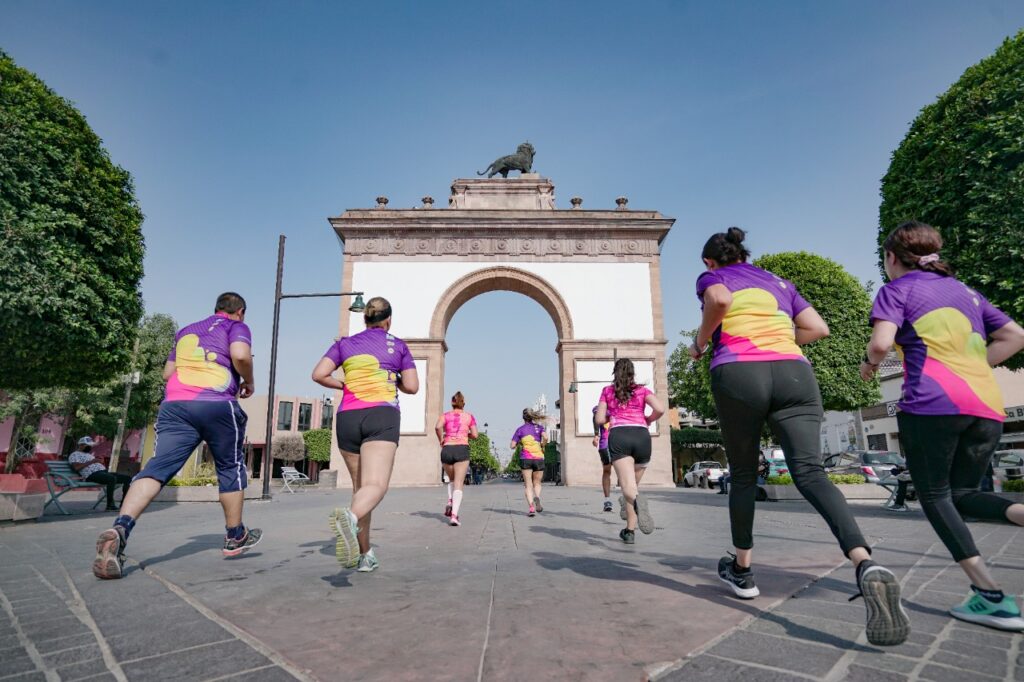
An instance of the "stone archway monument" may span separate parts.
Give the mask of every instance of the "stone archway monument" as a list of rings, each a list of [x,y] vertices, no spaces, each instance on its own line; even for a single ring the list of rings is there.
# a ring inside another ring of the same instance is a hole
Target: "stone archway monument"
[[[343,290],[387,297],[395,310],[393,332],[408,343],[421,377],[421,390],[416,396],[401,395],[402,435],[392,485],[426,485],[440,483],[439,449],[432,425],[448,405],[443,394],[447,327],[457,310],[474,296],[497,290],[518,292],[536,301],[548,312],[557,331],[560,380],[558,421],[563,480],[570,485],[599,485],[601,465],[593,444],[592,409],[603,385],[610,382],[614,357],[628,357],[635,362],[638,380],[650,386],[667,405],[666,340],[663,327],[659,250],[674,221],[654,211],[628,211],[626,199],[618,198],[616,210],[583,210],[580,199],[572,199],[573,209],[556,210],[552,182],[528,172],[513,179],[455,179],[448,209],[435,209],[429,197],[416,209],[390,209],[382,196],[376,208],[348,210],[329,221],[344,244]],[[652,426],[653,458],[644,485],[672,485],[669,427],[666,416]],[[495,355],[493,386],[501,386],[501,373],[517,371],[512,347]],[[340,334],[359,333],[364,327],[361,315],[349,313],[344,303],[341,309]],[[335,445],[331,467],[340,470],[339,486],[348,486],[347,473]],[[578,392],[569,392],[571,383],[577,382]]]

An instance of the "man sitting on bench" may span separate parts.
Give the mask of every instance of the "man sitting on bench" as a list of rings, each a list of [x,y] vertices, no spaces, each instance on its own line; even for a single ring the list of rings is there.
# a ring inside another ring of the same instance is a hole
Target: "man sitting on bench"
[[[78,449],[68,456],[68,462],[85,480],[106,486],[106,511],[116,511],[120,508],[115,504],[115,488],[120,483],[122,487],[122,500],[127,493],[132,479],[127,475],[109,472],[104,464],[97,460],[91,452],[95,443],[91,437],[85,436],[78,441]]]

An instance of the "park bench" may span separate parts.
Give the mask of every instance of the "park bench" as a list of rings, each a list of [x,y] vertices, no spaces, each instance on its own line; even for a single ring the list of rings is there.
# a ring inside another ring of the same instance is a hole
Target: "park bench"
[[[282,479],[285,489],[292,493],[297,491],[290,486],[294,483],[299,489],[304,490],[306,485],[312,480],[305,474],[292,467],[281,467],[281,473]]]
[[[92,509],[96,508],[105,498],[105,486],[100,484],[87,481],[65,460],[47,460],[46,465],[48,470],[44,476],[51,497],[46,503],[44,509],[53,503],[61,513],[67,515],[71,514],[60,503],[58,498],[72,490],[88,488],[99,489],[99,495]]]

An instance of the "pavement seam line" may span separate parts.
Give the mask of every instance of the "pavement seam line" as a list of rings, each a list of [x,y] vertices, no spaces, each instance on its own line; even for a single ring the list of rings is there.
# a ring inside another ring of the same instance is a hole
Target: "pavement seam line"
[[[65,603],[71,612],[92,632],[102,656],[105,665],[118,682],[127,682],[127,678],[120,666],[107,641],[96,622],[92,617],[84,600],[74,584],[69,573],[64,565],[55,554],[51,552],[63,574],[71,593],[71,599],[65,599]],[[43,576],[39,574],[44,583],[56,590]],[[33,571],[39,572],[33,567]]]
[[[233,638],[228,638],[211,642],[207,642],[200,644],[182,648],[176,649],[172,652],[165,652],[143,656],[137,658],[127,659],[123,662],[126,664],[133,664],[155,658],[161,657],[170,654],[176,654],[190,651],[202,648],[237,641]]]
[[[150,568],[143,567],[137,562],[132,561],[145,573],[156,579],[174,594],[190,605],[209,620],[219,625],[236,637],[266,657],[297,679],[307,682],[317,682],[309,674],[292,663],[278,652],[265,644],[254,636],[220,616],[196,598],[174,583],[160,575]]]
[[[43,658],[30,639],[24,632],[21,627],[20,623],[9,602],[5,594],[0,590],[0,607],[9,617],[17,635],[19,641],[29,657],[37,667],[38,671],[43,672],[48,682],[60,682],[60,678],[55,669],[50,667]]]
[[[240,676],[275,667],[273,664],[270,664],[236,672],[226,675],[213,678],[208,678],[202,681],[205,682],[217,682],[224,680],[232,679]]]
[[[752,661],[738,660],[729,658],[709,653],[705,655],[713,658],[731,663],[784,674],[788,676],[791,676],[818,681],[820,678],[795,671],[780,668]]]
[[[498,564],[498,559],[496,556],[495,560],[494,571],[492,575],[492,581],[487,619],[485,630],[485,635],[479,663],[478,668],[477,682],[482,682],[485,659],[489,643],[489,639],[493,610],[495,589]]]

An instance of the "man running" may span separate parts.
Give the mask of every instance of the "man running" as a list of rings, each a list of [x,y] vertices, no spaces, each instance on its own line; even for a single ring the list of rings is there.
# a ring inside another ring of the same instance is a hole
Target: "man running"
[[[210,450],[217,470],[221,504],[225,518],[226,534],[222,551],[225,557],[235,557],[258,543],[262,533],[256,528],[246,528],[242,521],[243,498],[247,480],[242,447],[247,417],[236,399],[252,396],[254,388],[250,330],[244,322],[246,302],[238,293],[226,292],[218,297],[213,315],[178,330],[163,373],[167,385],[156,423],[157,442],[155,455],[135,478],[122,503],[121,510],[112,527],[99,535],[92,573],[102,580],[122,578],[125,546],[138,518],[167,482],[178,472],[198,446],[205,440]]]

